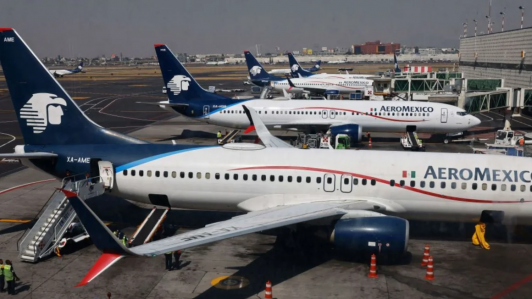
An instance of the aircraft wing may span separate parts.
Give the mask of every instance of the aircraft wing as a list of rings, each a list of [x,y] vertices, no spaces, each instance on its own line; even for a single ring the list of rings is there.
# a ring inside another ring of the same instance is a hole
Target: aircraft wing
[[[51,153],[45,152],[32,152],[30,153],[18,153],[0,154],[0,158],[15,159],[45,159],[54,158],[58,156],[59,155]]]
[[[247,133],[253,130],[256,130],[258,136],[266,147],[289,148],[293,148],[291,145],[280,139],[272,135],[262,121],[259,116],[254,109],[246,107],[244,104],[243,108],[248,117],[250,121],[250,127],[244,132]]]

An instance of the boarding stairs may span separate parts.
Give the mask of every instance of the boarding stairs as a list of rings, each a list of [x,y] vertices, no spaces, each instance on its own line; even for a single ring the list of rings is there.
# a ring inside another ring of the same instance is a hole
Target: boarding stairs
[[[412,150],[419,150],[421,147],[418,142],[417,135],[415,132],[409,131],[407,133],[407,137],[411,145]]]
[[[157,231],[160,227],[170,209],[169,208],[157,209],[155,206],[138,228],[134,234],[131,239],[130,245],[131,247],[149,243]]]
[[[222,138],[217,140],[219,145],[223,145],[234,141],[233,139],[237,136],[240,131],[241,130],[233,130],[230,132]]]
[[[60,190],[56,190],[50,197],[48,201],[36,218],[37,220],[32,228],[25,234],[23,239],[18,243],[19,257],[22,261],[34,263],[43,258],[53,253],[56,248],[71,224],[77,217],[77,216],[66,196]],[[105,192],[104,184],[100,177],[86,178],[75,180],[75,178],[80,178],[80,176],[72,176],[63,179],[61,186],[63,189],[77,193],[79,198],[83,200],[101,195]]]

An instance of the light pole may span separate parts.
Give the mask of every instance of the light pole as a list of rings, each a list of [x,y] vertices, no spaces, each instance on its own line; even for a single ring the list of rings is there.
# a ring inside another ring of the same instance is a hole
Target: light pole
[[[488,20],[488,24],[487,33],[490,34],[491,29],[490,31],[491,26],[490,28],[491,24],[491,20],[489,16],[485,16]]]
[[[475,20],[472,21],[475,23],[475,31],[474,35],[477,36],[477,21]]]
[[[467,37],[467,22],[464,22],[463,25],[463,36],[464,38]]]
[[[520,6],[519,8],[521,11],[521,28],[520,26],[521,30],[523,28],[524,18],[525,8],[524,6]]]
[[[500,12],[500,15],[502,15],[502,23],[501,32],[504,32],[504,24],[505,16],[504,12]]]

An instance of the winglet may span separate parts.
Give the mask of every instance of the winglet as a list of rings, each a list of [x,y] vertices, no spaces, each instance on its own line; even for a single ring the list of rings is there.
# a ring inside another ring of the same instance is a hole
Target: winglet
[[[258,136],[266,147],[290,148],[292,148],[292,146],[280,139],[276,137],[271,134],[254,109],[246,107],[244,104],[243,108],[251,123],[251,127],[246,130],[247,132],[252,126],[257,132]]]
[[[85,276],[75,287],[80,287],[86,285],[103,272],[119,260],[125,256],[109,253],[103,253],[93,266]]]

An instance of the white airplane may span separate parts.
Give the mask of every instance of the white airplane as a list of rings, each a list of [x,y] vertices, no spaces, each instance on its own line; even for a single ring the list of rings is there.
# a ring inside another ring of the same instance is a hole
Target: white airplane
[[[344,60],[335,60],[329,61],[326,63],[331,64],[340,64],[347,63],[347,58],[342,59]]]
[[[489,155],[371,151],[329,151],[296,149],[270,134],[254,109],[243,107],[245,114],[252,118],[263,144],[227,144],[222,147],[212,146],[150,144],[98,126],[85,115],[12,28],[0,28],[0,34],[4,42],[0,44],[0,60],[25,143],[15,147],[14,154],[0,154],[0,158],[20,159],[24,165],[47,173],[60,180],[72,173],[91,173],[101,165],[99,176],[111,194],[138,202],[187,209],[244,211],[243,215],[171,237],[131,248],[125,248],[111,232],[75,193],[64,190],[78,216],[102,255],[78,286],[86,284],[126,255],[150,257],[247,234],[280,227],[297,228],[294,234],[302,234],[308,226],[324,232],[340,251],[401,255],[407,250],[409,235],[409,219],[474,222],[481,220],[499,220],[503,223],[532,224],[532,162],[528,158]],[[33,122],[37,117],[43,122]]]
[[[319,77],[297,78],[274,81],[270,81],[270,86],[275,90],[286,90],[290,92],[299,93],[303,90],[308,91],[312,93],[329,95],[348,94],[359,92],[363,93],[365,97],[373,96],[373,80],[365,78],[355,79],[350,75],[334,75],[336,76]]]
[[[223,60],[219,61],[210,61],[206,62],[206,65],[224,65],[228,64],[228,61],[226,60]]]
[[[367,101],[293,100],[276,101],[261,99],[236,100],[216,94],[210,93],[203,89],[173,54],[166,45],[154,45],[161,70],[169,101],[153,103],[169,110],[197,120],[221,126],[239,129],[250,128],[250,120],[244,112],[243,105],[252,108],[258,112],[266,126],[271,129],[310,132],[326,131],[330,129],[332,134],[349,133],[354,141],[362,139],[362,130],[366,132],[403,132],[410,131],[440,133],[464,131],[480,123],[479,119],[466,113],[463,109],[445,104],[429,102]],[[300,80],[315,81],[310,79],[292,79],[295,81]],[[357,82],[362,80],[351,80]]]
[[[68,70],[64,69],[60,70],[49,70],[50,73],[56,77],[56,78],[66,76],[64,75],[69,75],[76,74],[82,72],[83,68],[83,61],[81,61],[79,65],[74,69]]]

